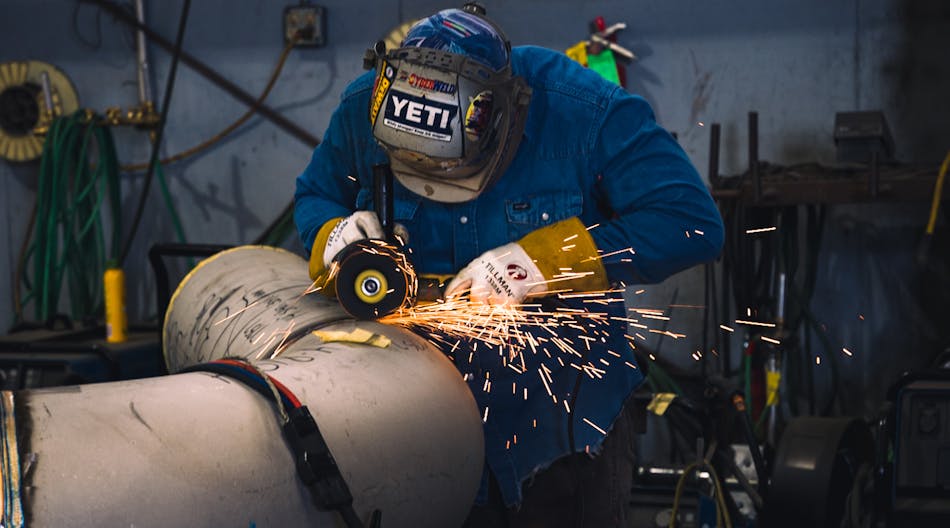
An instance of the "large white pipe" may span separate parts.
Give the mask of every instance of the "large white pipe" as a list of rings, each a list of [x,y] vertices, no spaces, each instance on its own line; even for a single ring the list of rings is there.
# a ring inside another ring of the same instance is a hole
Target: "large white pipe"
[[[17,526],[14,513],[21,507],[31,526],[236,526],[343,526],[337,513],[318,511],[298,477],[272,403],[234,380],[206,373],[189,373],[139,380],[3,393],[3,438],[4,526]],[[429,343],[405,330],[376,323],[338,320],[336,307],[315,295],[300,297],[298,289],[294,298],[305,307],[298,316],[325,330],[346,333],[359,329],[391,340],[385,349],[364,343],[325,342],[308,331],[283,344],[279,357],[255,363],[289,388],[310,408],[354,497],[355,512],[366,522],[375,508],[382,511],[382,527],[460,526],[475,495],[482,468],[483,446],[480,418],[471,394],[452,364]],[[247,246],[212,257],[182,283],[166,321],[166,333],[194,315],[188,307],[208,293],[211,282],[238,289],[232,300],[257,291],[271,291],[262,277],[284,282],[289,271],[306,284],[306,262],[290,253]],[[261,340],[236,338],[222,317],[204,331],[203,362],[225,354],[246,357],[260,352]],[[259,312],[247,328],[260,329],[262,335],[285,328],[286,321],[270,321],[266,312]],[[216,271],[246,268],[242,279],[217,280]],[[178,368],[186,364],[171,347],[165,353]],[[286,314],[287,308],[273,301],[270,308]],[[230,338],[231,349],[219,345]]]
[[[165,359],[170,372],[174,372],[191,365],[229,356],[254,360],[270,358],[280,353],[291,343],[315,329],[337,322],[351,320],[336,301],[319,294],[304,295],[311,285],[305,261],[297,255],[281,249],[263,246],[241,246],[215,255],[201,262],[183,280],[171,298],[163,327],[163,340]]]

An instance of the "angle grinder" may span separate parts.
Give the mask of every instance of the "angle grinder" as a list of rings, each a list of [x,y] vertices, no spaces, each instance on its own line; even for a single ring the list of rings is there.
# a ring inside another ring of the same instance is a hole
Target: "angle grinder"
[[[336,292],[338,300],[344,310],[353,317],[363,320],[378,319],[399,309],[413,305],[416,301],[418,282],[413,266],[402,249],[402,244],[393,234],[393,175],[388,164],[373,165],[374,199],[375,210],[385,235],[385,240],[359,240],[345,247],[335,259],[339,267],[336,277]]]

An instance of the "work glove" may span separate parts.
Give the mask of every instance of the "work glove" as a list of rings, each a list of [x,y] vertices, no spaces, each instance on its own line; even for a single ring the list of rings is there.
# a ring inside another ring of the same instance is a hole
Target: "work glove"
[[[606,289],[609,283],[595,243],[583,223],[577,217],[573,217],[532,231],[521,239],[486,252],[464,267],[447,286],[445,292],[445,298],[457,297],[469,291],[472,302],[483,302],[491,304],[522,304],[528,296],[540,296],[549,292],[580,291],[596,291]]]
[[[383,240],[385,236],[382,226],[375,212],[369,211],[358,211],[338,221],[329,234],[324,247],[323,256],[323,265],[328,268],[337,255],[348,245],[359,240],[370,239]]]
[[[366,239],[385,239],[385,233],[374,211],[357,211],[347,217],[337,217],[326,222],[321,228],[315,238],[309,262],[309,277],[316,282],[318,286],[326,286],[320,291],[331,296],[335,294],[332,281],[328,281],[330,268],[333,261],[345,247],[354,242]],[[396,223],[393,228],[393,233],[399,244],[404,246],[408,241],[408,231],[403,225]]]
[[[338,253],[349,244],[358,240],[370,238],[381,239],[385,235],[376,214],[370,211],[357,211],[349,216],[334,218],[326,222],[317,233],[311,251],[309,263],[309,274],[314,283],[314,287],[328,296],[335,296],[335,286],[330,275],[331,263]]]
[[[544,276],[532,259],[518,243],[509,243],[494,249],[487,251],[463,268],[446,287],[446,298],[458,296],[469,290],[471,302],[484,303],[494,305],[520,305],[529,294],[542,294],[547,290]]]

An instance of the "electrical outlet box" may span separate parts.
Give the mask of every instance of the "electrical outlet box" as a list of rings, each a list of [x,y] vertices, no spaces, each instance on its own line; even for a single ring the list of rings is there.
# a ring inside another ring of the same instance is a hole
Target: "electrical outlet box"
[[[284,41],[286,45],[296,38],[296,47],[323,47],[326,43],[326,9],[321,6],[302,3],[298,5],[289,6],[284,9]]]

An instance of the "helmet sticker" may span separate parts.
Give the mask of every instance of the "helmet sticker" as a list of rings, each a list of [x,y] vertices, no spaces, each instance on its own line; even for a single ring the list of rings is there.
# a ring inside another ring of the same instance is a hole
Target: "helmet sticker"
[[[442,25],[450,30],[460,37],[470,37],[473,33],[474,28],[466,27],[463,20],[456,21],[445,19],[442,20]]]
[[[375,125],[376,119],[387,92],[391,85],[395,74],[394,69],[388,63],[383,62],[380,69],[381,73],[377,75],[371,100],[370,117],[370,123]]]
[[[398,77],[399,80],[414,88],[424,91],[436,92],[451,95],[455,94],[457,90],[457,86],[451,83],[422,76],[415,73],[411,73],[404,71],[400,71]]]
[[[389,100],[384,113],[384,124],[389,127],[426,138],[449,142],[452,138],[452,125],[457,109],[454,105],[450,105],[422,97],[418,97],[398,90],[390,90],[389,95]]]
[[[420,21],[411,27],[407,33],[400,47],[421,47],[445,51],[468,57],[498,73],[509,64],[509,50],[507,39],[493,23],[480,16],[457,9],[447,9]]]
[[[473,141],[479,141],[488,128],[493,104],[493,96],[491,91],[483,91],[472,98],[466,112],[465,119],[464,130],[467,138]]]

